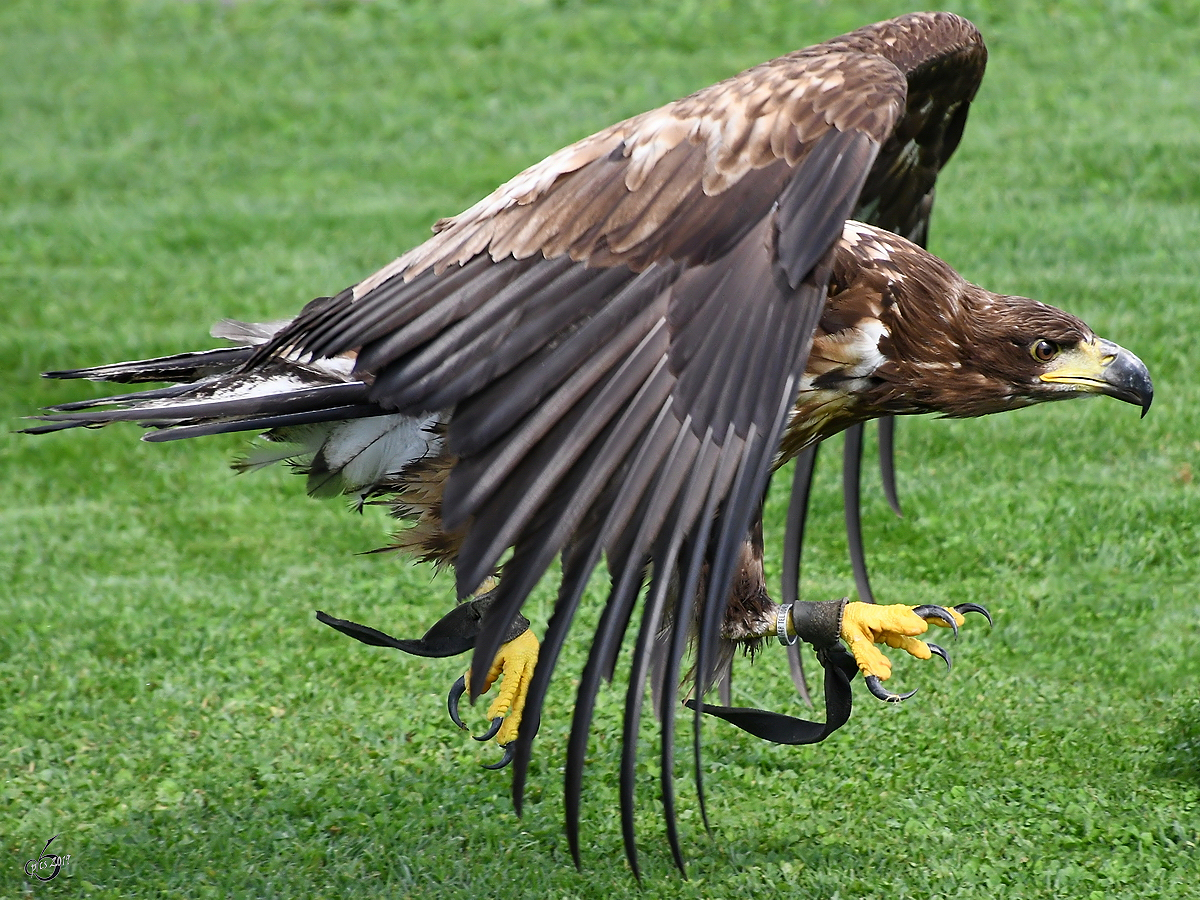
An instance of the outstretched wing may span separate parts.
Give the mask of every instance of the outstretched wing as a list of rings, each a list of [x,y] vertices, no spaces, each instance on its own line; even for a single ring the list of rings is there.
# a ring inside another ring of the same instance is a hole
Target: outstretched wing
[[[922,163],[909,150],[908,90],[913,73],[956,68],[964,49],[980,45],[972,25],[951,15],[917,15],[884,23],[762,65],[670,105],[627,120],[550,156],[457,217],[439,223],[434,237],[351,289],[309,309],[256,354],[259,364],[276,355],[305,359],[357,353],[355,375],[370,386],[369,402],[406,414],[453,409],[446,441],[457,459],[444,493],[445,526],[467,529],[456,567],[460,596],[471,593],[510,551],[475,651],[471,692],[475,695],[512,618],[554,558],[563,553],[562,585],[528,698],[515,760],[514,797],[519,810],[529,753],[550,675],[589,576],[604,553],[614,582],[579,687],[567,766],[568,837],[578,855],[577,820],[584,748],[599,681],[611,673],[650,559],[652,573],[630,681],[626,739],[633,746],[652,637],[673,602],[675,622],[691,622],[702,565],[710,562],[697,665],[712,653],[737,553],[767,481],[825,298],[830,255],[847,217],[863,205],[864,185],[883,210],[897,190],[922,190]],[[670,840],[680,866],[671,784],[673,697],[663,703],[663,785]],[[669,684],[677,680],[687,629],[678,628],[667,665]]]

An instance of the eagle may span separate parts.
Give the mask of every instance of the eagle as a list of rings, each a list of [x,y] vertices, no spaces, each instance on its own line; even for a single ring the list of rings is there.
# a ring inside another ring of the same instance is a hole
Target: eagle
[[[674,728],[680,692],[688,685],[700,801],[700,721],[708,713],[782,744],[818,741],[849,718],[849,682],[858,673],[882,701],[905,699],[885,686],[891,667],[878,643],[924,659],[947,652],[920,637],[932,623],[957,630],[976,604],[911,606],[796,598],[795,572],[776,603],[764,576],[762,499],[774,472],[800,455],[790,520],[802,526],[813,449],[824,439],[870,420],[905,415],[980,416],[1054,400],[1105,394],[1148,410],[1154,390],[1145,364],[1073,315],[1037,301],[977,287],[925,249],[937,175],[959,142],[986,64],[986,47],[973,24],[949,13],[919,13],[874,24],[770,61],[578,141],[525,170],[465,211],[435,224],[433,236],[350,288],[313,300],[290,320],[258,324],[224,321],[212,330],[231,346],[45,374],[136,385],[130,392],[49,407],[31,433],[134,421],[153,443],[235,431],[261,434],[237,468],[289,462],[307,477],[310,492],[386,504],[403,524],[393,548],[453,570],[458,603],[420,639],[405,639],[321,612],[318,619],[364,642],[428,656],[474,653],[448,700],[455,723],[462,694],[474,700],[500,682],[483,736],[503,746],[518,814],[548,686],[590,578],[603,562],[611,584],[579,680],[565,764],[566,835],[577,866],[584,757],[598,690],[616,672],[624,637],[633,632],[619,780],[623,838],[630,867],[639,873],[633,818],[637,739],[650,681],[661,730],[662,799],[668,841],[678,867],[685,868],[674,813]],[[770,640],[812,643],[825,670],[826,720],[822,723],[704,701],[738,649],[756,650]],[[562,564],[557,600],[540,643],[520,611],[531,591],[557,560]],[[784,556],[794,568],[800,551],[795,527]]]

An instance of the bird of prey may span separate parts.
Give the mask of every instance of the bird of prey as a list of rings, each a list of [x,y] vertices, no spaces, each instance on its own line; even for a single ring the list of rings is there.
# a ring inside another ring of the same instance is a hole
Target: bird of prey
[[[339,294],[314,300],[290,321],[258,325],[224,322],[213,331],[233,347],[47,374],[125,383],[170,382],[169,386],[52,407],[32,432],[132,421],[147,427],[150,442],[241,430],[266,433],[241,468],[288,460],[307,474],[311,490],[385,502],[406,523],[395,547],[454,570],[459,604],[421,639],[405,640],[321,613],[322,621],[367,642],[437,657],[474,649],[469,670],[450,695],[453,718],[461,692],[476,698],[503,676],[488,735],[506,748],[518,812],[548,684],[590,576],[605,561],[612,582],[579,681],[566,760],[567,835],[577,864],[584,755],[597,691],[616,669],[623,636],[633,626],[619,792],[627,858],[638,872],[633,816],[637,736],[649,679],[658,682],[663,800],[668,841],[681,869],[672,766],[678,689],[690,672],[697,762],[701,716],[709,711],[762,736],[790,744],[817,741],[849,716],[847,685],[858,671],[881,700],[901,699],[883,685],[891,670],[878,642],[925,659],[944,650],[919,638],[931,622],[957,629],[974,607],[878,605],[840,600],[773,602],[765,588],[761,502],[773,471],[823,438],[876,417],[926,413],[974,417],[1050,400],[1104,394],[1148,409],[1153,391],[1145,364],[1068,313],[1027,298],[994,294],[967,281],[922,248],[938,170],[957,146],[987,58],[978,30],[961,17],[942,13],[904,15],[784,56],[569,145],[521,173],[460,215],[436,223],[433,237]],[[826,670],[827,720],[823,726],[768,712],[708,705],[703,697],[735,650],[775,639],[813,643]],[[563,568],[556,605],[540,645],[519,611],[556,558]]]

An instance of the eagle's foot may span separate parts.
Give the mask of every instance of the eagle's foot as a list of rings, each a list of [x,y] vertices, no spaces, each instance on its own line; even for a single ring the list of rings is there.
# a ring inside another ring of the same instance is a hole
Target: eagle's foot
[[[489,690],[500,676],[504,675],[499,691],[486,712],[491,724],[485,734],[473,736],[480,741],[495,740],[505,750],[501,762],[484,767],[491,769],[503,768],[511,762],[513,755],[511,745],[516,739],[527,694],[539,652],[539,643],[532,631],[528,629],[501,646],[487,675],[484,691]],[[447,698],[448,713],[453,722],[462,729],[468,729],[459,714],[458,705],[470,675],[469,671],[454,683]]]
[[[841,636],[853,654],[870,692],[883,702],[900,702],[914,695],[916,690],[902,694],[892,692],[881,684],[891,676],[891,662],[874,644],[882,643],[923,660],[936,655],[943,659],[950,669],[950,654],[937,644],[921,640],[915,637],[927,631],[930,623],[951,628],[956,636],[967,612],[977,612],[992,621],[986,609],[978,604],[968,603],[952,608],[930,605],[911,607],[903,605],[880,605],[852,602],[845,605],[841,627]]]

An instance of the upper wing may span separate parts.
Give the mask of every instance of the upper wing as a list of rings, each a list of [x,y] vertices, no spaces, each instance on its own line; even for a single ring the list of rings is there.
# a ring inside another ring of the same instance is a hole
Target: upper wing
[[[462,214],[438,224],[436,236],[336,298],[309,309],[258,353],[314,358],[357,352],[356,375],[371,385],[370,401],[407,414],[453,408],[447,445],[458,458],[444,496],[444,524],[467,529],[456,567],[460,596],[473,591],[511,547],[472,665],[474,696],[511,620],[556,555],[564,553],[562,586],[531,687],[517,749],[514,794],[518,804],[542,701],[560,648],[590,573],[605,553],[614,583],[581,681],[568,758],[568,831],[573,848],[583,754],[597,684],[612,668],[649,560],[653,572],[629,691],[635,736],[646,658],[668,602],[675,602],[674,622],[689,623],[703,562],[710,561],[698,665],[712,650],[735,560],[766,482],[825,298],[829,259],[845,222],[873,178],[880,198],[913,174],[903,154],[886,161],[891,175],[879,176],[878,155],[904,124],[909,72],[953,56],[978,37],[969,23],[950,15],[904,17],[764,64],[677,102],[621,123],[550,156]],[[673,701],[664,701],[664,790],[670,838],[679,859],[669,788]],[[687,629],[678,628],[667,675],[676,681]]]
[[[908,87],[905,111],[880,151],[852,217],[898,234],[924,247],[937,176],[959,144],[967,119],[969,108],[983,77],[988,55],[982,37],[970,22],[948,14],[916,14],[859,30],[828,43],[834,46],[866,46],[879,41],[886,44],[892,35],[880,38],[875,30],[882,27],[904,30],[908,39],[894,41],[886,52],[905,75]]]

